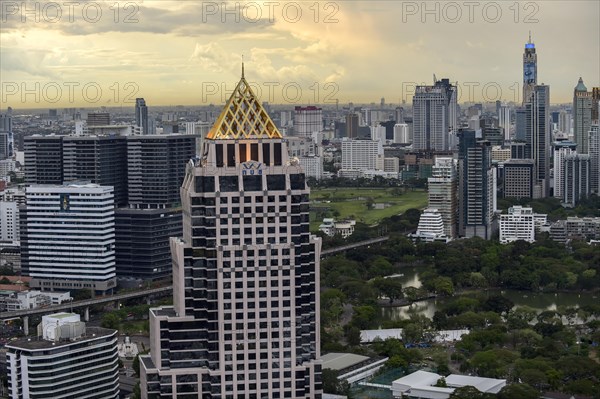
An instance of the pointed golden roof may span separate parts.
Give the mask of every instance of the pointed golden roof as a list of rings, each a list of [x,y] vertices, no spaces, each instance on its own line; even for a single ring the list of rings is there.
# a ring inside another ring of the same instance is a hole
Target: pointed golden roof
[[[222,139],[233,139],[282,138],[282,136],[269,116],[258,100],[244,76],[244,68],[242,63],[242,76],[240,80],[212,128],[207,135],[207,139],[215,140]]]

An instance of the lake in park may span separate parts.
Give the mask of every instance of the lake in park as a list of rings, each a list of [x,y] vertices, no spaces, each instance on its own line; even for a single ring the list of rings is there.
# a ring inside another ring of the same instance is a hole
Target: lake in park
[[[539,312],[547,310],[555,310],[559,307],[577,307],[599,303],[600,299],[597,293],[590,293],[586,292],[580,293],[575,292],[561,293],[536,293],[525,291],[505,289],[501,290],[490,290],[490,292],[499,292],[504,296],[508,298],[515,303],[515,306],[528,306]],[[434,298],[412,303],[410,306],[394,307],[382,307],[382,315],[384,320],[399,320],[409,318],[411,314],[421,314],[426,316],[432,318],[437,309],[446,301],[452,298]],[[404,288],[411,286],[418,288],[422,285],[418,274],[426,269],[422,267],[409,267],[402,270],[402,276],[398,277],[402,282]]]

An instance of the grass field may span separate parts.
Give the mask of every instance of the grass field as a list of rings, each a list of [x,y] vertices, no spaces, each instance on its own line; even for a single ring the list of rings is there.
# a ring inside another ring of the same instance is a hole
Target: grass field
[[[375,224],[381,219],[402,213],[408,209],[413,208],[421,209],[427,206],[427,192],[423,190],[403,193],[399,189],[393,188],[329,188],[325,189],[311,189],[311,230],[316,232],[326,210],[329,210],[329,216],[337,219],[352,218],[367,224]],[[374,205],[385,204],[385,209],[368,209],[367,205],[371,198]],[[339,216],[334,216],[335,211],[339,212]]]

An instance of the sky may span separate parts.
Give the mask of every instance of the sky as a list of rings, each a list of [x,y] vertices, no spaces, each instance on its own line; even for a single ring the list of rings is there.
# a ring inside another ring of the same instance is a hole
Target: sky
[[[136,97],[144,97],[149,106],[223,104],[240,78],[243,58],[246,77],[261,100],[276,104],[316,104],[380,103],[383,97],[387,104],[410,103],[415,84],[432,84],[434,76],[458,82],[460,103],[472,101],[521,101],[522,79],[522,53],[530,31],[538,53],[538,83],[550,84],[551,104],[572,102],[573,89],[581,76],[589,89],[600,84],[600,1],[559,1],[352,1],[179,1],[16,1],[0,0],[0,111],[9,106],[15,108],[133,106]]]

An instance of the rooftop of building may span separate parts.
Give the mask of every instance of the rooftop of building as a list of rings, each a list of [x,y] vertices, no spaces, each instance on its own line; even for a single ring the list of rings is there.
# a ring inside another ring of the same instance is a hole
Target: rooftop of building
[[[369,357],[365,356],[358,355],[350,353],[329,353],[320,357],[323,362],[323,368],[330,369],[338,371],[348,368],[363,362],[369,359]]]
[[[60,340],[56,342],[43,339],[41,336],[30,338],[21,338],[11,342],[5,346],[9,348],[11,347],[31,350],[38,350],[63,347],[71,345],[76,342],[79,342],[105,336],[109,336],[117,333],[117,330],[103,328],[101,327],[85,327],[85,333],[76,338],[65,340]]]

